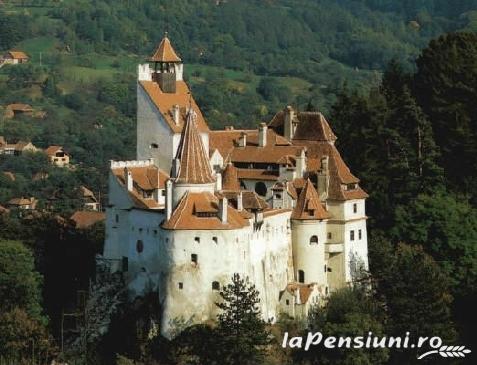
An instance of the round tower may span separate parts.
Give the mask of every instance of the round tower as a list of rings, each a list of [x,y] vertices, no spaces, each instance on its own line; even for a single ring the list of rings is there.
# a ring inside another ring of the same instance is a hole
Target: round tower
[[[327,220],[329,216],[322,204],[316,190],[308,178],[300,194],[291,217],[293,250],[293,259],[295,274],[295,281],[302,283],[316,283],[327,286],[327,272],[325,252],[325,245],[327,237]]]

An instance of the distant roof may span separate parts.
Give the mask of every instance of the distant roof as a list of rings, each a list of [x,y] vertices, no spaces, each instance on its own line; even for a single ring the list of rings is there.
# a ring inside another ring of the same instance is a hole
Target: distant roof
[[[75,228],[82,229],[88,228],[99,222],[104,221],[106,217],[105,213],[101,212],[91,211],[76,211],[69,219],[74,222]]]
[[[294,283],[288,283],[285,290],[291,294],[291,295],[295,296],[296,291],[299,290],[300,299],[300,303],[303,304],[307,303],[308,300],[315,287],[317,287],[317,284],[315,283],[308,284],[292,282]]]
[[[17,206],[21,206],[34,204],[38,201],[34,198],[25,198],[21,197],[23,198],[15,198],[11,199],[8,203],[8,205]]]
[[[181,58],[179,58],[177,54],[173,48],[169,39],[166,34],[158,46],[154,54],[150,57],[149,61],[154,62],[182,62]]]
[[[12,110],[13,111],[32,112],[33,110],[32,106],[28,104],[16,103],[11,104],[7,105],[6,109]]]
[[[15,174],[9,171],[4,171],[3,174],[12,181],[15,181],[16,179]]]
[[[153,103],[163,115],[171,130],[175,133],[181,133],[187,117],[187,112],[190,102],[196,115],[197,126],[200,132],[209,132],[209,129],[200,109],[191,94],[188,85],[183,81],[176,81],[176,93],[164,93],[161,89],[157,82],[149,81],[140,81],[140,85]],[[173,106],[178,104],[180,112],[178,124],[176,124],[173,117]]]
[[[63,150],[63,148],[64,147],[60,146],[52,145],[54,146],[49,146],[44,152],[49,156],[51,156],[58,152]]]
[[[180,159],[180,165],[177,177],[176,182],[181,183],[202,184],[206,184],[215,182],[215,178],[212,174],[209,158],[202,141],[202,139],[198,132],[193,112],[189,112],[186,123],[182,132],[181,139],[177,150],[176,159]]]
[[[22,51],[15,51],[11,50],[7,52],[13,59],[28,59],[29,57]]]
[[[192,193],[188,190],[182,198],[172,214],[171,218],[161,226],[165,229],[190,230],[222,230],[239,229],[249,225],[248,220],[238,211],[227,204],[227,222],[224,224],[218,216],[219,202],[218,198],[213,194],[209,192]]]
[[[297,126],[292,140],[302,140],[325,141],[335,142],[337,138],[323,114],[319,112],[295,112]],[[287,110],[283,110],[274,115],[269,125],[275,129],[282,130],[284,125],[285,119],[288,112]]]
[[[299,196],[291,217],[292,219],[301,220],[320,220],[329,218],[330,216],[323,206],[320,200],[318,193],[309,179],[307,179],[306,183]]]

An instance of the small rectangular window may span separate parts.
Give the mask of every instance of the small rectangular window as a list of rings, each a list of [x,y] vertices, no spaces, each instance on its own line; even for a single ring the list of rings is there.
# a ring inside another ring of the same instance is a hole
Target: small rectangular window
[[[359,229],[358,234],[358,239],[361,240],[362,238],[362,231],[363,230]]]
[[[198,255],[196,254],[191,254],[191,263],[196,264],[197,264],[198,260]]]
[[[287,307],[289,304],[289,300],[287,298],[286,303]]]
[[[350,232],[350,240],[353,241],[355,240],[355,232],[356,231],[352,230]]]
[[[332,239],[332,233],[330,232],[328,232],[327,237],[328,239]]]
[[[115,222],[118,223],[119,221],[119,216],[117,213],[115,216]]]
[[[181,282],[178,283],[178,287],[181,291],[183,288],[183,283]]]
[[[200,243],[200,237],[195,237],[194,240],[196,243]]]
[[[217,244],[218,242],[218,238],[215,236],[212,238],[213,242]]]
[[[327,270],[327,265],[324,265],[324,271],[326,274]]]
[[[357,213],[358,208],[357,207],[357,203],[354,203],[353,206],[353,212],[356,213]]]
[[[123,256],[122,259],[122,270],[123,272],[127,272],[128,270],[128,257]]]

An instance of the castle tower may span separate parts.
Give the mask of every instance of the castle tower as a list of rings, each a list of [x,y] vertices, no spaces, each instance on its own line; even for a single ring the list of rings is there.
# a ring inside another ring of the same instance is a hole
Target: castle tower
[[[183,66],[182,61],[173,48],[169,39],[166,33],[153,55],[150,57],[149,62],[153,63],[152,80],[158,83],[161,89],[165,93],[175,93],[177,81],[182,81],[183,77]]]
[[[183,79],[183,63],[172,46],[170,41],[166,34],[151,57],[147,58],[148,63],[138,65],[137,104],[137,160],[153,158],[156,166],[166,171],[170,170],[180,142],[182,131],[185,125],[189,109],[193,110],[195,114],[197,127],[207,152],[209,147],[209,129],[205,119],[192,96],[189,88]]]
[[[197,128],[196,121],[196,116],[191,108],[188,113],[186,122],[181,135],[181,139],[177,151],[177,153],[172,165],[171,176],[174,180],[173,195],[173,206],[175,206],[186,192],[207,192],[214,193],[215,183],[215,179],[212,173],[208,156]]]
[[[291,216],[292,228],[293,257],[295,272],[295,280],[301,283],[317,283],[320,285],[327,285],[327,272],[325,255],[327,232],[326,228],[329,215],[322,205],[317,192],[310,180],[308,178],[299,196],[295,207]]]

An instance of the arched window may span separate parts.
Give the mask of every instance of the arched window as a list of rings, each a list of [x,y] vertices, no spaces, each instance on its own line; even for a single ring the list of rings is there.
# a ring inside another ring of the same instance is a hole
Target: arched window
[[[299,270],[298,273],[298,280],[300,283],[304,283],[305,281],[305,274],[303,270]]]
[[[216,291],[220,290],[220,283],[217,281],[213,281],[212,284],[212,290],[218,290]]]
[[[138,240],[136,245],[136,249],[138,253],[139,253],[143,252],[144,248],[144,245],[142,240]]]
[[[258,195],[262,196],[266,196],[267,192],[267,188],[265,184],[266,183],[261,182],[257,182],[255,185],[255,191]]]
[[[312,235],[314,236],[311,236],[310,241],[310,245],[314,245],[318,244],[318,237],[316,235]]]

